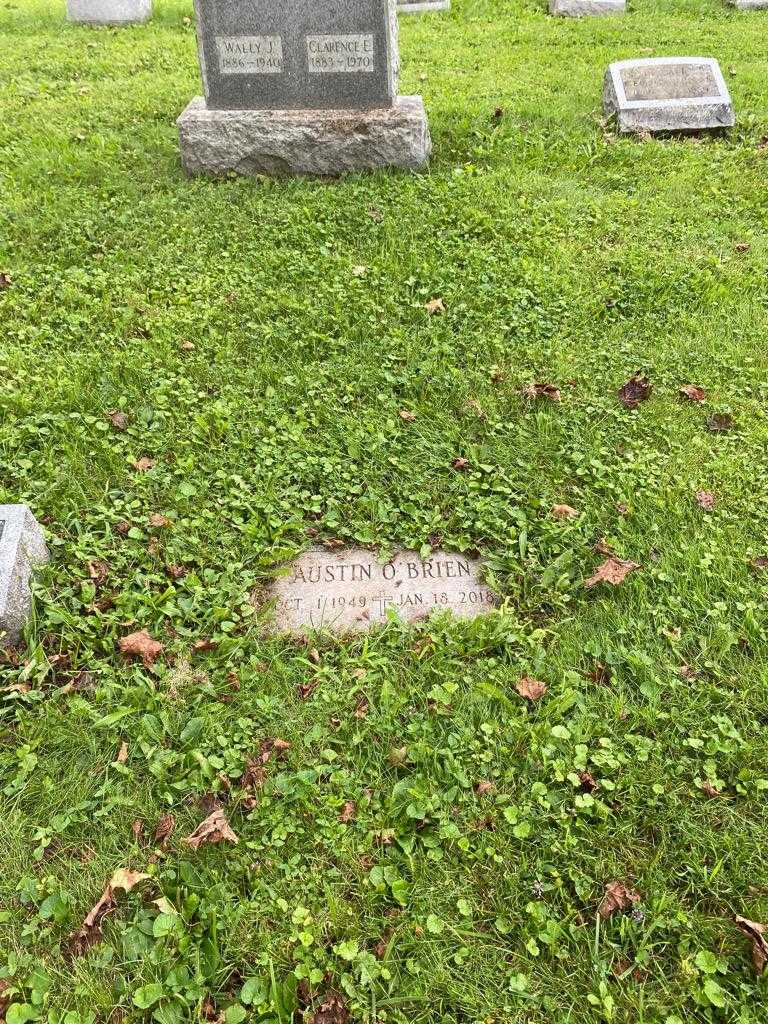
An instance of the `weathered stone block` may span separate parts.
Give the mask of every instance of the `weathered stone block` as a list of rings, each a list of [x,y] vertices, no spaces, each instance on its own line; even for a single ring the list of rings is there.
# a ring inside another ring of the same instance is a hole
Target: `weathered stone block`
[[[398,0],[398,13],[404,14],[413,13],[426,13],[448,11],[451,6],[451,0],[415,0],[415,2],[409,2],[409,0]]]
[[[323,628],[338,633],[362,632],[387,622],[391,610],[404,622],[415,622],[433,613],[447,611],[460,618],[473,618],[494,609],[498,598],[482,580],[481,563],[463,555],[437,551],[425,560],[416,552],[400,551],[387,563],[381,563],[373,552],[362,549],[349,549],[331,552],[323,549],[311,549],[292,562],[287,574],[276,578],[265,598],[276,605],[270,628],[275,631],[299,634]]]
[[[235,172],[240,174],[335,176],[350,172],[368,171],[391,166],[418,171],[426,162],[432,149],[426,115],[421,97],[398,97],[394,106],[365,111],[347,110],[226,111],[208,109],[202,96],[194,99],[178,119],[183,168],[190,175],[218,175]]]
[[[27,505],[0,505],[0,646],[16,643],[31,610],[30,577],[35,566],[47,561],[48,553],[42,530]]]
[[[146,22],[152,15],[152,0],[67,0],[67,16],[70,21],[74,22],[98,25],[119,25]]]
[[[623,133],[684,132],[727,128],[734,125],[735,117],[729,92],[716,59],[701,57],[678,57],[674,58],[650,58],[621,61],[610,65],[606,73],[604,85],[604,108],[607,114],[616,117],[618,130]]]
[[[550,0],[549,11],[552,16],[579,17],[600,16],[625,13],[626,9],[626,0]]]

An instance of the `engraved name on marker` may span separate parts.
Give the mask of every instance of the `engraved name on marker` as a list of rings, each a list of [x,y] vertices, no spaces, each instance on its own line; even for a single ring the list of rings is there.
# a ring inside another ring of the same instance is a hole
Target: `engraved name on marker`
[[[219,58],[219,69],[221,74],[278,74],[283,72],[283,63],[282,40],[280,36],[217,36],[216,41]]]
[[[403,621],[412,622],[425,617],[434,611],[448,611],[460,618],[473,618],[493,609],[497,603],[496,595],[482,582],[480,562],[458,554],[437,551],[424,560],[415,552],[401,551],[385,564],[379,562],[374,553],[361,549],[330,552],[323,549],[314,549],[306,552],[292,563],[287,574],[276,579],[268,595],[275,603],[274,631],[299,633],[322,628],[340,632],[361,632],[388,621],[390,610],[394,610]]]
[[[310,73],[372,73],[375,69],[374,38],[372,34],[357,34],[355,35],[315,35],[307,37],[308,64]]]

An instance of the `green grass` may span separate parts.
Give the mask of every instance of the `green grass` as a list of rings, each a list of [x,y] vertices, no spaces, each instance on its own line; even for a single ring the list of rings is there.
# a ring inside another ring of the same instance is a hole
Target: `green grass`
[[[732,915],[767,922],[768,574],[750,563],[768,552],[768,147],[768,13],[738,14],[716,0],[637,0],[622,19],[553,21],[537,2],[455,0],[451,15],[402,20],[403,92],[423,92],[436,148],[428,174],[354,176],[339,182],[183,179],[173,121],[199,87],[190,7],[161,0],[151,25],[118,31],[66,26],[60,4],[18,0],[0,6],[0,266],[12,279],[0,296],[0,501],[27,501],[47,527],[53,556],[24,645],[3,661],[0,713],[0,978],[5,977],[8,1022],[194,1021],[227,1010],[232,1024],[245,980],[248,1019],[287,1024],[297,1004],[309,1014],[336,989],[356,1021],[563,1024],[765,1021],[767,992]],[[471,624],[437,622],[346,641],[320,636],[308,646],[263,636],[250,595],[307,542],[307,527],[351,543],[482,551],[506,608]],[[612,58],[680,54],[717,56],[733,93],[739,126],[725,137],[651,142],[615,138],[600,119],[601,75]],[[152,873],[104,922],[104,941],[74,957],[70,938],[120,867]],[[182,841],[206,815],[212,793],[222,801],[240,844],[190,848]],[[616,589],[582,586],[603,557],[592,550],[600,539],[644,567]],[[117,639],[143,627],[166,645],[152,672],[120,658]],[[247,762],[271,736],[291,742],[256,795],[242,785]],[[596,915],[606,884],[617,879],[636,890],[642,901],[603,922]],[[620,406],[616,390],[639,368],[653,380],[653,397],[633,413]],[[559,385],[563,402],[530,401],[521,392],[534,380]],[[524,673],[548,683],[542,700],[525,704],[514,687]],[[164,852],[151,839],[157,819],[170,811],[177,824]],[[565,501],[581,513],[572,523],[553,520],[550,506]],[[707,389],[703,407],[677,397],[689,382]],[[732,432],[709,433],[708,416],[731,413]],[[718,496],[709,514],[694,501],[701,488]],[[111,409],[130,416],[124,433],[106,420]],[[447,312],[430,318],[424,303],[438,296]],[[100,560],[107,578],[94,585],[88,563]],[[347,800],[358,805],[353,823],[338,821]],[[130,465],[143,455],[156,461],[145,474]],[[579,771],[600,782],[585,793]]]

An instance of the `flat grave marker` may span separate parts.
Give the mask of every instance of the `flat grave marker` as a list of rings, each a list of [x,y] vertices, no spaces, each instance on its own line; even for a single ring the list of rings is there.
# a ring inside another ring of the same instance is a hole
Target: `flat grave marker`
[[[48,561],[48,553],[42,530],[27,505],[0,505],[0,648],[17,642],[31,610],[30,578],[34,567]]]
[[[728,128],[736,122],[728,89],[717,61],[711,58],[697,57],[627,59],[611,64],[607,70],[604,85],[604,107],[607,114],[616,116],[618,130],[623,133],[684,132]]]
[[[451,0],[398,0],[398,13],[404,14],[417,13],[432,13],[448,11],[451,7]]]
[[[362,549],[349,549],[331,552],[324,549],[310,549],[292,563],[287,574],[278,577],[270,587],[266,597],[275,601],[274,631],[301,634],[311,630],[328,629],[338,633],[362,632],[387,622],[389,609],[394,609],[402,620],[413,623],[436,611],[448,611],[460,618],[473,618],[493,610],[498,598],[482,580],[480,563],[463,555],[437,551],[424,560],[416,552],[400,551],[383,565],[372,552]]]
[[[96,25],[125,25],[146,22],[152,15],[152,0],[67,0],[67,17],[71,22]]]
[[[427,161],[431,145],[421,96],[398,97],[399,57],[395,0],[195,0],[199,54],[205,97],[196,97],[178,119],[183,165],[188,174],[244,173],[332,175],[391,166],[416,170]]]
[[[550,0],[549,11],[551,15],[565,17],[592,17],[626,13],[626,0]]]

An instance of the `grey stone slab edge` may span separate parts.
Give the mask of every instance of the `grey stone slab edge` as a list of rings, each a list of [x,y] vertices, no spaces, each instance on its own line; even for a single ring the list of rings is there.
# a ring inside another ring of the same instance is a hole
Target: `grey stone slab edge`
[[[554,16],[571,17],[582,17],[621,14],[626,12],[626,0],[550,0],[549,13]]]
[[[683,132],[720,129],[732,127],[735,123],[735,115],[728,91],[717,63],[710,58],[670,58],[619,62],[609,65],[604,79],[603,104],[606,115],[615,117],[618,131],[623,134],[650,132]],[[615,81],[622,67],[634,63],[678,63],[682,61],[710,64],[723,92],[722,99],[708,99],[704,101],[696,99],[630,103],[622,108],[619,102]]]
[[[30,577],[35,566],[47,562],[49,557],[42,529],[27,506],[0,506],[0,519],[11,519],[10,533],[16,529],[12,520],[22,514],[23,520],[18,546],[6,546],[10,562],[6,567],[0,562],[0,570],[7,569],[7,573],[0,575],[0,646],[17,643],[31,610]]]
[[[398,13],[424,13],[446,11],[450,10],[451,4],[451,0],[436,0],[436,2],[408,2],[398,3]]]
[[[768,9],[768,0],[732,0],[732,6],[741,11],[748,10]]]
[[[277,177],[299,175],[335,177],[347,173],[390,167],[418,170],[427,162],[432,147],[425,110],[421,96],[398,97],[394,106],[366,111],[253,111],[249,110],[231,111],[209,110],[202,97],[194,98],[177,120],[183,168],[189,176],[218,175],[234,172],[245,175],[263,174]]]
[[[70,22],[95,25],[119,25],[136,24],[146,22],[152,16],[152,0],[67,0],[67,17]]]

